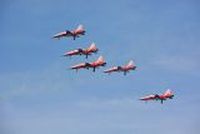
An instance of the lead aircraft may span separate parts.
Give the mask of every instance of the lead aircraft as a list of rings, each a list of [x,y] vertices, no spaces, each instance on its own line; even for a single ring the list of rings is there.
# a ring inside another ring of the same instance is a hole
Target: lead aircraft
[[[80,35],[85,35],[85,31],[86,32],[83,27],[83,25],[79,25],[76,29],[72,30],[68,30],[61,32],[58,33],[53,36],[53,38],[59,39],[65,37],[73,37],[73,40],[77,39],[75,38],[82,36]]]

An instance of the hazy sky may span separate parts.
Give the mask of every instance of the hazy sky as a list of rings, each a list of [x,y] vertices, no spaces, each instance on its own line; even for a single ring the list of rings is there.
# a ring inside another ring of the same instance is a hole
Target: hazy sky
[[[199,87],[200,74],[199,70],[200,66],[200,7],[200,2],[197,0],[166,0],[102,0],[98,1],[86,0],[4,0],[0,2],[0,76],[0,134],[7,134],[122,134],[199,134],[200,130],[200,109],[199,105],[200,101],[200,92]],[[90,70],[81,70],[77,73],[68,69],[70,66],[80,62],[95,60],[99,55],[103,55],[107,62],[107,67],[98,69],[94,73]],[[64,58],[60,56],[66,51],[81,47],[86,47],[94,41],[100,50],[98,54],[91,56],[87,60],[83,57]],[[167,101],[162,105],[158,102],[153,102],[145,103],[138,100],[139,97],[151,93],[161,93],[168,88],[172,89],[175,94],[174,99]],[[59,40],[52,40],[51,37],[56,33],[65,30],[74,28],[79,24],[83,24],[86,30],[86,35],[74,41],[70,38]],[[131,59],[134,60],[138,68],[125,76],[121,73],[116,73],[109,75],[104,74],[103,70],[113,65],[119,65],[124,64]]]

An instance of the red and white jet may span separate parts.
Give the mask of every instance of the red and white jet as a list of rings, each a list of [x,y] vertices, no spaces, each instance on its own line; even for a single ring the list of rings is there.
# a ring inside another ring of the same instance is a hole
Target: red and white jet
[[[147,95],[147,96],[139,98],[141,99],[139,100],[146,101],[146,102],[152,100],[157,100],[155,101],[160,100],[162,105],[164,103],[162,102],[168,99],[173,99],[174,95],[170,89],[167,89],[164,93],[160,95],[156,94]]]
[[[130,60],[127,65],[121,66],[115,66],[108,69],[103,72],[105,73],[109,73],[109,74],[113,72],[124,72],[124,76],[125,75],[131,70],[135,70],[136,68],[136,67],[135,63],[131,60]]]
[[[64,56],[70,56],[81,55],[85,55],[87,59],[89,57],[87,56],[93,54],[91,53],[95,53],[99,50],[98,49],[95,44],[96,43],[92,43],[88,48],[84,49],[79,48],[65,53]]]
[[[78,71],[78,69],[87,68],[85,69],[93,68],[93,72],[95,72],[95,69],[101,66],[105,66],[106,64],[106,63],[103,57],[101,55],[96,61],[89,63],[87,62],[78,64],[71,67],[71,69],[76,69],[74,70]]]
[[[83,25],[79,25],[75,30],[68,30],[61,32],[58,33],[53,36],[53,38],[55,38],[59,39],[63,37],[73,37],[73,40],[77,39],[76,38],[76,37],[80,37],[80,35],[85,35],[85,31],[86,32],[83,27]]]

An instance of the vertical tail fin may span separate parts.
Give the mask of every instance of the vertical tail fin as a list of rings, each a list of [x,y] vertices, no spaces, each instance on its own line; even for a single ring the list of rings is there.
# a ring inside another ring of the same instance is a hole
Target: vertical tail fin
[[[168,89],[164,92],[164,96],[172,95],[173,94],[171,90],[169,89]]]
[[[88,50],[96,50],[97,49],[95,43],[93,43],[89,46]]]
[[[131,66],[136,66],[134,62],[132,61],[134,60],[130,60],[127,65],[128,67]]]
[[[80,23],[80,26],[79,24],[76,30],[76,31],[80,31],[84,30],[83,24],[82,26]]]
[[[97,60],[97,62],[105,62],[105,61],[103,57],[104,56],[100,56]]]

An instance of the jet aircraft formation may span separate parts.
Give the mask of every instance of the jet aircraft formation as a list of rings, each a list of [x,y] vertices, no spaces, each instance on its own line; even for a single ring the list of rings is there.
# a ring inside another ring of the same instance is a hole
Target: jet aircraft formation
[[[95,72],[97,68],[102,67],[103,67],[107,64],[103,57],[104,56],[98,56],[100,57],[96,60],[92,62],[85,62],[79,63],[70,67],[70,69],[78,71],[80,69],[88,69],[92,68],[93,72]],[[88,48],[77,48],[73,50],[68,51],[63,54],[63,56],[68,57],[70,57],[80,55],[84,55],[86,59],[94,53],[96,53],[100,50],[96,47],[96,44],[92,42]],[[67,30],[60,32],[56,34],[52,37],[54,39],[58,39],[66,37],[72,37],[74,41],[75,40],[80,37],[84,35],[85,35],[86,32],[82,25],[79,25],[76,29],[72,30]],[[104,73],[110,74],[114,72],[123,72],[124,76],[125,75],[132,70],[136,70],[137,67],[133,60],[130,60],[126,65],[114,66],[108,69],[104,70]],[[166,92],[160,95],[156,94],[154,94],[148,95],[144,97],[142,97],[138,100],[144,101],[157,100],[155,101],[160,100],[162,105],[164,103],[162,102],[168,99],[173,99],[174,95],[170,89],[169,89],[165,91]]]

